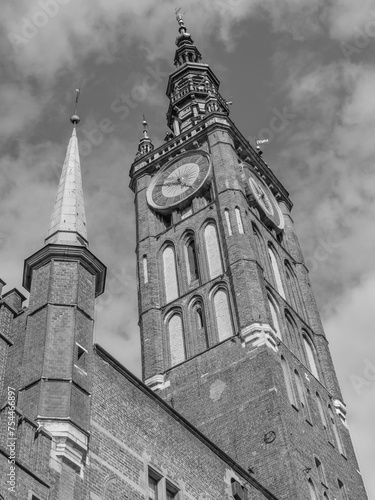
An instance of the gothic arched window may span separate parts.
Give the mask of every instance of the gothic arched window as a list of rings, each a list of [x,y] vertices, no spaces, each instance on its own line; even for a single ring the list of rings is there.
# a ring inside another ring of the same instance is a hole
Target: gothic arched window
[[[268,298],[269,306],[271,314],[273,326],[277,336],[281,339],[282,338],[279,320],[279,312],[278,307],[275,300],[274,299],[270,294],[268,294]]]
[[[232,236],[232,229],[230,219],[229,209],[225,209],[224,212],[226,222],[228,231],[228,235],[231,236]]]
[[[322,425],[325,430],[327,431],[327,422],[324,411],[320,395],[318,394],[320,393],[316,393],[316,399],[319,413],[321,420]]]
[[[296,402],[292,383],[289,367],[287,362],[283,356],[281,358],[281,364],[282,368],[288,396],[289,401],[292,405],[296,406]]]
[[[302,409],[306,409],[307,407],[306,399],[305,394],[304,388],[299,374],[297,370],[294,371],[294,372],[299,402]]]
[[[315,377],[319,380],[319,376],[316,362],[314,350],[312,342],[310,338],[306,332],[303,332],[303,342],[307,358],[308,366],[308,367]]]
[[[271,245],[268,245],[268,251],[272,269],[278,293],[285,299],[285,294],[282,282],[282,280],[279,268],[277,259],[276,254],[274,250]]]
[[[219,275],[223,274],[222,262],[219,244],[217,232],[215,225],[212,223],[208,223],[204,230],[204,236],[206,248],[207,260],[209,274],[209,278],[212,279]]]
[[[214,313],[216,321],[217,330],[219,342],[234,335],[232,320],[229,302],[227,292],[223,288],[219,288],[214,294],[213,299],[214,308]]]
[[[318,500],[318,496],[314,485],[311,479],[309,479],[308,482],[308,487],[311,499],[312,500]]]
[[[238,231],[240,234],[244,234],[244,229],[243,225],[241,212],[239,208],[240,207],[235,207],[235,212],[237,224]]]
[[[193,328],[193,331],[195,335],[197,348],[197,352],[202,352],[208,348],[208,339],[207,334],[205,314],[202,302],[198,299],[193,305],[191,309],[192,319],[191,323]]]
[[[169,340],[170,358],[172,367],[179,363],[183,362],[186,358],[185,342],[184,337],[183,327],[181,315],[178,313],[174,313],[168,320],[168,328],[167,326]]]
[[[163,251],[163,271],[165,291],[165,297],[167,303],[177,298],[179,294],[178,289],[178,284],[176,266],[175,252],[173,247],[169,245]]]
[[[143,279],[145,284],[149,283],[148,282],[148,262],[146,254],[145,256],[144,254],[142,258],[143,274]]]
[[[338,449],[341,454],[344,454],[344,452],[340,436],[337,428],[335,419],[334,414],[330,405],[328,405],[329,418],[330,418],[331,423],[331,427],[337,446]]]
[[[198,265],[197,252],[195,242],[192,236],[187,242],[185,247],[186,249],[186,260],[187,266],[188,284],[199,279],[199,270]]]
[[[296,324],[289,311],[285,310],[285,316],[288,336],[289,344],[289,346],[293,353],[297,355],[298,353],[298,342],[299,338],[297,325]]]

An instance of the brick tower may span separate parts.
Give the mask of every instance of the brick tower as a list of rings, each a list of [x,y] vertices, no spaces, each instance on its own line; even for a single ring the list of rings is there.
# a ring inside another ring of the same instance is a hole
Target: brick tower
[[[219,81],[208,65],[201,62],[201,56],[179,14],[179,34],[176,41],[175,70],[170,76],[166,93],[170,101],[167,117],[169,132],[163,145],[155,150],[144,122],[144,135],[130,173],[136,203],[139,306],[144,382],[279,498],[304,499],[308,498],[367,499],[346,422],[346,411],[291,215],[292,204],[286,191],[258,151],[254,150],[229,118],[229,105],[219,93]]]
[[[61,492],[69,490],[64,481],[72,487],[73,482],[69,476],[83,478],[87,455],[90,423],[91,374],[94,310],[95,297],[103,292],[106,268],[88,249],[87,233],[76,128],[79,118],[72,115],[73,131],[68,147],[55,202],[44,247],[26,260],[24,268],[23,285],[30,293],[30,298],[23,351],[18,351],[22,357],[19,361],[22,369],[17,380],[12,381],[15,387],[20,387],[17,406],[19,410],[41,426],[53,437],[50,466],[58,474]],[[74,497],[79,497],[79,483]]]

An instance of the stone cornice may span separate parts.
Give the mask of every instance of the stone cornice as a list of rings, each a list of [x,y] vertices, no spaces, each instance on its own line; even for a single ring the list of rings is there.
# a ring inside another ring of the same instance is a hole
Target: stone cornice
[[[32,271],[39,268],[54,259],[62,261],[78,261],[91,273],[96,276],[96,283],[95,296],[97,297],[103,293],[105,288],[106,270],[107,272],[106,266],[93,255],[86,247],[65,245],[56,245],[51,244],[47,245],[27,259],[25,261],[23,275],[23,287],[30,292],[32,276]]]

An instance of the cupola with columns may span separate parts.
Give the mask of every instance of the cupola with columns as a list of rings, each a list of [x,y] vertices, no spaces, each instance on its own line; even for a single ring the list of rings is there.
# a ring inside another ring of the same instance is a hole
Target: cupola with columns
[[[201,62],[202,57],[186,27],[184,23],[184,16],[178,13],[177,18],[179,25],[179,35],[176,40],[177,49],[175,55],[174,64],[177,69],[170,75],[167,90],[167,96],[171,99],[167,115],[167,124],[176,136],[192,127],[212,112],[218,112],[229,115],[229,107],[227,101],[220,95],[219,90],[220,83],[208,65]]]

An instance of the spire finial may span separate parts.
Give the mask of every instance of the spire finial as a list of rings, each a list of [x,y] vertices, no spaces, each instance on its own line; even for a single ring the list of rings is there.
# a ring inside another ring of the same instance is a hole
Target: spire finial
[[[154,149],[154,147],[150,138],[148,134],[148,124],[144,114],[143,115],[143,119],[142,123],[143,127],[143,136],[139,143],[138,150],[137,155],[136,153],[136,158],[138,158],[150,152]]]
[[[70,120],[74,126],[74,127],[79,123],[80,119],[78,115],[77,114],[78,102],[80,93],[80,89],[79,87],[76,91],[75,106],[74,113],[70,119]]]
[[[145,138],[149,138],[148,133],[148,124],[146,120],[144,113],[143,116],[143,123],[142,121],[143,127],[143,137]]]

